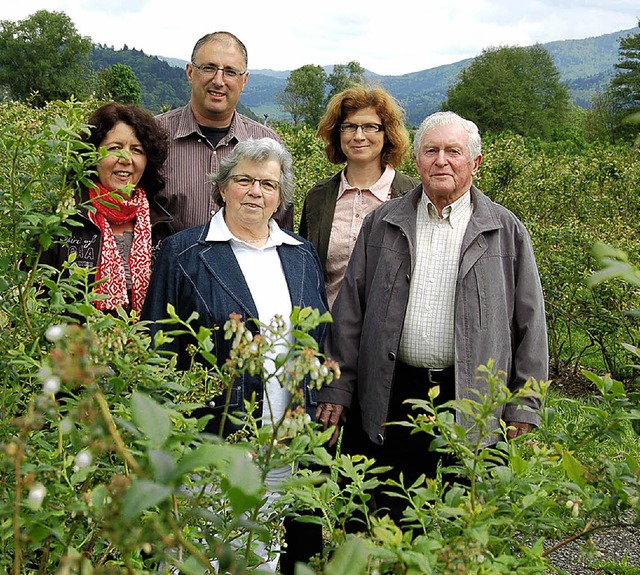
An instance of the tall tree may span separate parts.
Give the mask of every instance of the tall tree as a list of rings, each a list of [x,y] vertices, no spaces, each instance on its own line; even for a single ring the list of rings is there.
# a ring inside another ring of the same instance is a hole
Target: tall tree
[[[615,105],[610,88],[593,96],[591,103],[591,107],[587,113],[585,125],[585,134],[587,141],[615,142]]]
[[[317,126],[324,111],[324,96],[327,77],[322,67],[318,65],[306,65],[292,71],[288,78],[283,92],[277,97],[277,101],[285,112],[289,113],[292,117],[294,124],[304,123],[311,126]]]
[[[568,87],[560,82],[560,74],[547,50],[540,44],[529,47],[503,47],[486,49],[464,69],[460,73],[453,85],[448,89],[447,97],[441,108],[454,111],[476,122],[481,130],[496,133],[508,130],[524,135],[551,138],[565,122],[570,108]]]
[[[336,94],[341,92],[355,85],[365,83],[365,69],[356,61],[351,61],[347,64],[338,64],[334,66],[332,73],[328,76],[327,83],[331,88],[327,98],[329,99]]]
[[[0,86],[6,87],[13,98],[21,100],[27,99],[37,92],[33,99],[34,104],[41,106],[48,101],[58,99],[66,99],[73,95],[81,99],[85,94],[85,81],[89,68],[89,55],[92,45],[91,39],[80,35],[69,17],[65,13],[40,10],[28,18],[18,22],[6,20],[0,21]]]
[[[113,100],[122,104],[132,104],[139,105],[141,97],[141,87],[132,68],[124,64],[115,64],[102,71],[101,75],[102,81],[102,90],[103,96],[110,96]]]
[[[612,109],[614,125],[614,137],[627,139],[638,134],[637,124],[628,121],[629,117],[640,111],[640,32],[637,33],[628,35],[620,39],[619,56],[619,62],[615,65],[618,71],[612,80],[608,90],[612,103]]]

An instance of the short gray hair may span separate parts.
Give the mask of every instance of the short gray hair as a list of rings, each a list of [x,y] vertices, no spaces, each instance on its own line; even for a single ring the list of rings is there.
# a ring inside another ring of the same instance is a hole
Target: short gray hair
[[[235,167],[242,161],[246,160],[258,163],[265,163],[269,161],[275,161],[279,163],[281,172],[280,179],[280,204],[274,215],[279,216],[283,214],[289,206],[293,204],[294,192],[294,176],[292,156],[280,143],[271,138],[266,137],[258,139],[250,139],[239,142],[228,156],[221,161],[218,172],[207,176],[213,187],[212,193],[215,204],[222,208],[224,204],[221,191],[228,183]]]
[[[414,155],[418,157],[424,134],[432,129],[439,126],[452,125],[458,125],[465,129],[469,137],[469,147],[470,161],[473,162],[477,157],[481,155],[481,137],[477,125],[473,122],[464,118],[453,112],[448,111],[434,113],[425,118],[416,132],[414,140]]]

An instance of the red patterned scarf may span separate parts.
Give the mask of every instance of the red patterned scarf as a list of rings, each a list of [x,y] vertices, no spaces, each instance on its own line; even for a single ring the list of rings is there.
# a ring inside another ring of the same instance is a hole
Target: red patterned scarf
[[[111,192],[96,182],[95,187],[89,189],[89,195],[92,205],[97,209],[95,213],[90,212],[89,217],[102,231],[102,246],[95,280],[107,279],[96,287],[97,293],[108,296],[94,303],[99,310],[114,310],[118,305],[125,306],[130,303],[132,309],[140,313],[147,291],[151,273],[151,254],[152,242],[149,204],[144,190],[139,187],[135,189],[131,198],[121,200],[111,196]],[[130,302],[127,291],[124,263],[115,241],[114,235],[110,224],[122,224],[135,219],[132,245],[128,261],[132,286]]]

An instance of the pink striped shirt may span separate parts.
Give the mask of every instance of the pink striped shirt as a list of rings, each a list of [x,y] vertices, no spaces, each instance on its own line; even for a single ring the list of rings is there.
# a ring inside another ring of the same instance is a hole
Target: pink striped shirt
[[[217,209],[212,200],[211,186],[207,181],[208,174],[217,172],[221,160],[229,154],[238,142],[252,138],[270,137],[283,144],[282,140],[275,131],[236,112],[227,133],[214,148],[210,144],[200,129],[189,105],[155,116],[158,123],[168,132],[170,140],[168,157],[164,167],[166,186],[157,196],[159,202],[173,217],[171,224],[172,232],[203,224],[209,221]],[[280,218],[276,218],[281,227],[291,230],[293,226],[293,207]]]
[[[330,310],[336,298],[365,216],[391,197],[391,188],[396,171],[390,166],[386,166],[385,170],[379,180],[367,189],[354,188],[348,183],[343,170],[335,208],[325,268],[325,277],[327,294]]]

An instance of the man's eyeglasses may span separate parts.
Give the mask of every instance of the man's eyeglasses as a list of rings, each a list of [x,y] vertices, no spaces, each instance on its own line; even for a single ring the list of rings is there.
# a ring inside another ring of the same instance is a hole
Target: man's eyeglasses
[[[375,133],[380,132],[385,130],[382,124],[374,123],[357,124],[349,123],[344,123],[340,125],[340,131],[348,133],[355,133],[359,127],[365,133]]]
[[[247,191],[252,188],[254,183],[258,182],[262,191],[266,193],[274,193],[280,190],[280,184],[277,180],[253,178],[247,175],[233,175],[229,178],[242,190]]]
[[[198,65],[192,62],[191,66],[199,70],[203,75],[212,77],[216,75],[219,70],[222,71],[223,77],[226,79],[234,79],[247,73],[246,71],[242,72],[229,67],[220,67],[213,65],[205,64],[207,65]]]

